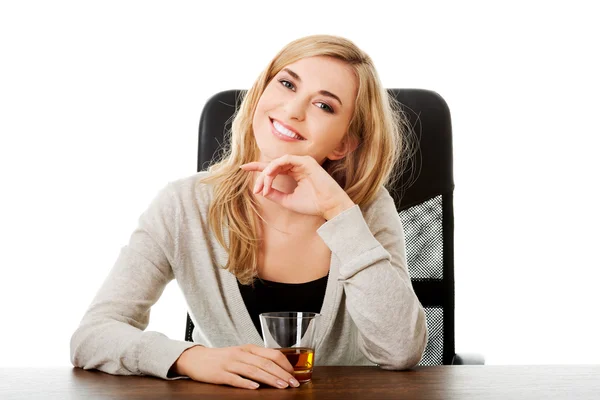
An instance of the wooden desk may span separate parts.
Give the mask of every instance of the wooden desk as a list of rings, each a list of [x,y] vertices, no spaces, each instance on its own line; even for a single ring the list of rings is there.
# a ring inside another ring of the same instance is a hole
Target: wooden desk
[[[0,400],[25,399],[182,399],[375,399],[442,399],[446,400],[485,399],[511,400],[516,399],[600,399],[600,365],[574,366],[555,366],[451,366],[419,367],[409,371],[386,371],[373,367],[315,367],[313,381],[298,388],[278,389],[268,387],[250,390],[207,384],[186,380],[166,381],[151,377],[113,376],[105,373],[65,367],[51,368],[0,368]]]

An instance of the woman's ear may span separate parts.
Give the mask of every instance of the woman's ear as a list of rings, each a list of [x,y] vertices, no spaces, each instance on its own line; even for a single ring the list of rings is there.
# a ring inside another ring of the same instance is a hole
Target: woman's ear
[[[337,148],[332,151],[326,158],[333,161],[344,158],[348,154],[354,151],[358,146],[358,140],[355,136],[346,135],[340,143]]]

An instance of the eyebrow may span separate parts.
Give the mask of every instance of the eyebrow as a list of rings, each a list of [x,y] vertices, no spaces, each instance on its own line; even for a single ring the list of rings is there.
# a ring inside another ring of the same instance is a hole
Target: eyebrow
[[[320,90],[318,93],[322,95],[330,97],[335,99],[341,104],[339,105],[343,105],[342,102],[339,97],[332,93],[328,91],[324,90]],[[302,81],[299,75],[293,71],[288,68],[284,68],[283,71],[285,71],[288,73],[299,82],[303,82]]]

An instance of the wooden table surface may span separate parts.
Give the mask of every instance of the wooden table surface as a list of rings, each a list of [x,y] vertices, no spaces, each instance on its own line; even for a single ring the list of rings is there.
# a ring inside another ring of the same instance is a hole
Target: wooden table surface
[[[278,389],[263,386],[255,391],[183,380],[167,381],[153,377],[115,376],[96,371],[87,371],[77,368],[62,367],[50,368],[0,368],[0,400],[23,399],[203,399],[383,399],[442,399],[447,400],[484,399],[600,399],[600,365],[544,365],[540,366],[448,366],[418,367],[409,371],[387,371],[374,367],[316,367],[313,376],[313,381],[298,388]]]

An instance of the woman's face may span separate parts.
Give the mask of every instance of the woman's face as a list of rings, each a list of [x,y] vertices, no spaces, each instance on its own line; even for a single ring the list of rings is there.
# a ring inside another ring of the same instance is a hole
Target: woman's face
[[[341,158],[355,147],[346,145],[346,141],[342,141],[346,133],[354,111],[354,103],[357,93],[357,81],[353,72],[347,64],[335,58],[319,56],[302,59],[286,66],[270,81],[259,100],[253,119],[253,126],[255,138],[261,153],[260,161],[269,161],[287,154],[296,155],[310,155],[321,164],[328,158],[334,160]]]

